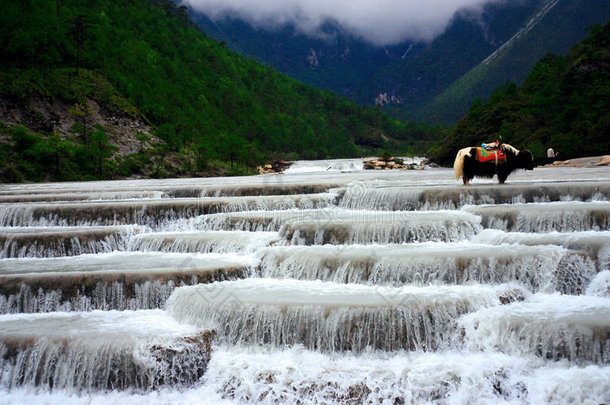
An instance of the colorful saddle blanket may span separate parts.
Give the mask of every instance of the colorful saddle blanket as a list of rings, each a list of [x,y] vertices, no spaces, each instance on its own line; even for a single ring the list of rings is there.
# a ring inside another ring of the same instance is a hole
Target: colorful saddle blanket
[[[480,147],[476,147],[477,151],[476,157],[479,162],[483,162],[502,163],[506,162],[506,153],[502,149],[488,150],[484,148]]]

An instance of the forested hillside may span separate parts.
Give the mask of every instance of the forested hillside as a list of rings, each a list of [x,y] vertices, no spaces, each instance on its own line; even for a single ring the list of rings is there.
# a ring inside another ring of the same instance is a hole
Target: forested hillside
[[[566,56],[549,54],[536,64],[521,87],[508,83],[495,89],[487,103],[477,101],[448,137],[441,142],[431,153],[431,158],[441,164],[448,165],[452,163],[456,152],[461,148],[499,139],[516,147],[528,147],[539,162],[544,161],[546,147],[552,147],[566,158],[610,154],[610,22],[602,26],[592,26],[589,36],[579,44],[573,47]]]
[[[321,89],[328,89],[351,99],[357,89],[383,66],[401,58],[408,50],[413,53],[423,45],[410,42],[390,46],[378,47],[347,33],[334,21],[326,22],[319,37],[312,37],[300,32],[293,24],[268,29],[255,27],[245,21],[228,16],[219,20],[212,20],[205,15],[193,10],[189,10],[194,20],[208,35],[226,43],[228,47],[243,55],[252,57],[265,64],[269,64],[281,72]],[[363,102],[371,104],[374,97]]]
[[[573,45],[581,41],[587,34],[587,29],[596,24],[605,24],[610,18],[610,3],[606,0],[546,0],[539,2],[541,6],[525,19],[525,24],[507,41],[481,62],[422,105],[416,107],[410,116],[416,116],[428,122],[455,122],[464,116],[472,102],[480,97],[486,100],[496,87],[508,81],[522,84],[536,62],[548,53],[565,55]],[[403,117],[409,116],[402,113]]]
[[[188,0],[183,3],[193,6],[195,19],[211,36],[226,42],[230,48],[268,63],[283,72],[320,88],[333,90],[363,104],[382,104],[382,111],[400,119],[453,125],[465,115],[473,101],[479,97],[487,99],[495,87],[509,81],[521,84],[536,62],[549,52],[565,55],[571,47],[586,37],[589,26],[605,23],[610,17],[610,2],[606,0],[546,0],[488,1],[479,6],[457,9],[444,31],[426,41],[406,38],[399,43],[371,45],[366,36],[351,35],[348,27],[330,18],[324,19],[316,33],[307,35],[296,28],[294,21],[279,25],[258,21],[255,12],[249,17],[242,9],[216,14],[218,7],[203,6],[211,2],[199,0]],[[256,10],[255,3],[266,11],[265,3],[250,2],[244,5],[244,10]],[[406,25],[413,16],[403,15]],[[344,12],[358,7],[349,5]],[[371,3],[371,9],[377,8],[377,3]],[[285,10],[291,10],[289,1]]]
[[[355,156],[381,148],[403,152],[415,148],[423,149],[426,141],[437,135],[439,130],[424,125],[406,124],[390,118],[371,107],[362,108],[330,92],[317,90],[231,51],[196,28],[189,18],[184,7],[178,7],[170,0],[100,1],[71,0],[57,1],[10,1],[4,1],[0,21],[0,113],[4,122],[0,128],[3,176],[8,181],[52,179],[108,178],[136,173],[161,176],[202,174],[212,161],[230,162],[231,168],[251,166],[271,157],[298,158],[317,158]],[[133,135],[142,144],[136,153],[118,156],[121,141],[109,136],[104,123],[120,119],[132,119],[145,129]],[[39,103],[51,106],[63,103],[61,108],[38,108]],[[75,123],[66,131],[65,120]],[[69,115],[60,114],[68,105]]]
[[[370,103],[384,93],[396,100],[387,106],[396,115],[410,115],[425,118],[442,118],[447,110],[427,112],[419,109],[478,64],[514,35],[538,6],[539,0],[529,0],[516,2],[490,2],[480,10],[461,10],[456,13],[445,31],[426,46],[408,53],[405,57],[386,66],[364,84],[356,95],[358,101]],[[464,115],[463,111],[460,117],[441,119],[446,122],[455,122]],[[545,47],[541,42],[540,47]]]

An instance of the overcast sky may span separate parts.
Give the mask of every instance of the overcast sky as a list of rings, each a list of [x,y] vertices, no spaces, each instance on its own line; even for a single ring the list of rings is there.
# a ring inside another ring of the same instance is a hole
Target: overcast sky
[[[228,15],[239,17],[259,27],[270,27],[292,22],[304,33],[314,34],[321,23],[330,18],[339,22],[344,29],[377,45],[387,45],[397,43],[407,39],[414,40],[430,40],[443,31],[456,10],[466,7],[476,9],[487,2],[500,0],[184,0],[183,3],[190,6],[214,19],[222,18]]]

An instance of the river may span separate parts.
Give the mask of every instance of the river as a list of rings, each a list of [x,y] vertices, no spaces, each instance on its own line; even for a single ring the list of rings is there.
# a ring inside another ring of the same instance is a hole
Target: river
[[[453,404],[476,403],[610,403],[610,167],[556,167],[512,174],[505,185],[479,179],[464,187],[448,169],[363,171],[361,159],[297,162],[284,173],[247,177],[0,185],[0,403],[98,404],[239,403],[428,403]]]

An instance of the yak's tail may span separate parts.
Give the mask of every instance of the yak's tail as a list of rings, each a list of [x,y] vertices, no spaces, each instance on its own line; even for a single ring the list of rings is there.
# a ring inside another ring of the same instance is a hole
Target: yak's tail
[[[460,179],[464,174],[464,160],[466,156],[470,156],[470,149],[472,148],[466,148],[459,150],[456,156],[454,163],[454,167],[456,178],[456,179]]]

